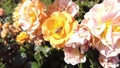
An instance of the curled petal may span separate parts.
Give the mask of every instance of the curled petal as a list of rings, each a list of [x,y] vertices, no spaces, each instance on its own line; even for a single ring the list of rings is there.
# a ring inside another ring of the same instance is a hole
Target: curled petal
[[[75,65],[79,63],[84,63],[86,61],[86,57],[82,54],[80,52],[78,48],[65,48],[64,50],[65,58],[64,59],[67,64],[70,64]]]
[[[98,47],[96,47],[100,53],[106,57],[110,57],[117,56],[119,53],[120,55],[120,45],[119,47],[120,43],[113,45],[113,47],[108,47],[104,45],[101,43],[100,42]]]
[[[80,47],[80,44],[82,46],[83,44],[83,46],[90,41],[91,37],[91,35],[88,29],[84,26],[78,25],[74,32],[74,33],[66,43],[66,45],[64,46],[69,47],[75,48],[76,47]],[[70,44],[76,44],[74,46],[70,46]]]

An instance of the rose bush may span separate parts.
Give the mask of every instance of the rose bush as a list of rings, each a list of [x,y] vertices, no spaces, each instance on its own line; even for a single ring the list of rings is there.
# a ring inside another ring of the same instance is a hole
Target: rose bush
[[[119,10],[120,5],[120,1],[118,0],[85,0],[32,0],[0,0],[0,68],[49,68],[62,68],[95,68],[119,68],[120,56],[120,23],[119,25],[120,19],[119,21],[120,15],[120,8]]]

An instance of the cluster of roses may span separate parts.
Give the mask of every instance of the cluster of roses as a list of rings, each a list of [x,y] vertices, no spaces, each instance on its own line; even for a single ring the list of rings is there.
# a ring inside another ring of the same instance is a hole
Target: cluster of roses
[[[17,42],[22,43],[28,41],[33,43],[34,40],[34,43],[39,40],[39,44],[35,44],[37,45],[41,45],[40,43],[44,42],[42,41],[46,41],[50,42],[50,43],[53,48],[62,49],[63,49],[65,56],[64,61],[69,64],[75,65],[79,63],[84,63],[86,60],[86,56],[85,58],[84,54],[89,48],[94,48],[98,50],[100,52],[99,61],[104,68],[108,68],[111,67],[115,68],[119,66],[118,61],[119,63],[119,59],[118,56],[120,53],[120,11],[119,6],[120,8],[120,2],[117,0],[105,0],[101,3],[94,6],[85,14],[84,19],[84,21],[83,19],[80,25],[74,17],[78,13],[79,9],[78,5],[73,2],[71,1],[73,0],[56,0],[50,5],[46,8],[45,4],[41,2],[38,0],[22,0],[22,3],[19,3],[14,12],[13,13],[13,18],[14,22],[13,25],[15,28],[19,28],[22,30],[21,31],[18,36],[17,34],[16,40]]]

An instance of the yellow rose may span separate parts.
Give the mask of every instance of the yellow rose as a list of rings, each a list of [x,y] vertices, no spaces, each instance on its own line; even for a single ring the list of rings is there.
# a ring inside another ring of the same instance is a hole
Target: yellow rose
[[[65,42],[70,38],[73,33],[73,29],[74,29],[76,25],[77,27],[78,22],[76,21],[75,20],[73,17],[66,12],[52,12],[54,13],[50,15],[52,16],[50,17],[43,22],[42,29],[43,36],[46,41],[50,41],[50,45],[51,43],[52,47],[57,48],[59,49],[64,47]]]
[[[18,35],[17,36],[16,40],[17,42],[22,44],[23,43],[27,40],[28,40],[28,36],[29,37],[27,33],[26,32],[22,32]]]

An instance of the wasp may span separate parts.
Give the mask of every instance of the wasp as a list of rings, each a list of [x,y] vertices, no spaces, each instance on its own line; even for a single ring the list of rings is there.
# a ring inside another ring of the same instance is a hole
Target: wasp
[[[64,27],[62,27],[58,28],[55,32],[55,33],[59,33],[63,28]]]

